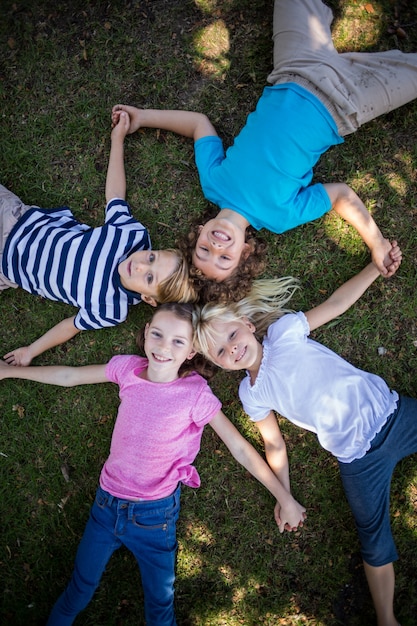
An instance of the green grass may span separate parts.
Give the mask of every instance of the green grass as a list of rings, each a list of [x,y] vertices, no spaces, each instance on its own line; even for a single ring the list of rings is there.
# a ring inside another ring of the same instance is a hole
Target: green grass
[[[271,33],[272,0],[187,0],[91,1],[41,0],[37,3],[3,0],[0,24],[0,181],[28,202],[46,207],[68,204],[79,218],[94,226],[102,223],[111,106],[120,101],[148,107],[196,109],[207,113],[229,145],[258,99],[272,62]],[[203,482],[200,490],[183,489],[177,576],[177,611],[179,623],[186,626],[369,625],[376,623],[363,575],[355,530],[343,493],[335,461],[319,447],[314,437],[281,420],[289,451],[294,495],[307,506],[309,518],[302,532],[280,536],[273,521],[273,499],[231,457],[210,429],[206,430],[197,464]],[[112,384],[67,390],[18,381],[1,382],[0,503],[3,536],[0,543],[1,623],[22,626],[42,624],[67,581],[108,448],[118,403],[117,389]],[[360,367],[378,373],[400,392],[416,396],[417,151],[415,141],[417,107],[411,104],[364,127],[322,158],[316,170],[316,180],[347,181],[361,196],[386,235],[400,241],[405,258],[398,274],[391,281],[378,280],[355,306],[341,318],[316,332],[314,336]],[[128,195],[136,217],[149,227],[155,248],[169,246],[187,228],[188,220],[207,206],[200,191],[191,142],[167,133],[146,130],[128,138],[126,148]],[[337,217],[331,215],[280,236],[264,233],[269,247],[268,276],[292,274],[301,278],[303,289],[296,294],[293,305],[306,310],[319,302],[366,263],[369,255],[361,240]],[[399,22],[407,32],[406,40],[386,31],[395,23],[394,3],[387,0],[364,3],[354,0],[334,0],[336,41],[340,49],[417,49],[417,10],[400,4]],[[415,563],[417,555],[417,469],[415,457],[399,464],[392,485],[393,528],[401,558],[397,565],[397,607],[403,626],[413,625],[417,611]],[[131,554],[121,551],[113,557],[94,600],[75,623],[96,626],[143,624],[141,579]],[[2,322],[1,354],[31,341],[73,311],[70,307],[37,299],[24,292],[8,290],[0,295]],[[37,363],[83,364],[107,361],[113,354],[134,352],[134,336],[152,312],[144,305],[131,310],[128,321],[118,328],[83,334],[37,359]],[[212,383],[227,413],[250,441],[262,452],[260,437],[241,411],[236,392],[238,375],[224,374]]]

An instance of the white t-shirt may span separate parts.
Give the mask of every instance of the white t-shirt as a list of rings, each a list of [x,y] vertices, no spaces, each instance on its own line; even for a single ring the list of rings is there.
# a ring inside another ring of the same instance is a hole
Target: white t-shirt
[[[263,343],[263,356],[256,382],[251,386],[249,375],[240,383],[239,393],[244,409],[253,421],[259,421],[267,417],[272,409],[296,425],[316,433],[322,447],[330,452],[341,462],[348,463],[365,455],[373,439],[396,408],[398,393],[390,390],[384,380],[378,376],[358,369],[324,346],[308,337],[310,330],[304,313],[300,312],[293,314],[287,314],[270,326]]]

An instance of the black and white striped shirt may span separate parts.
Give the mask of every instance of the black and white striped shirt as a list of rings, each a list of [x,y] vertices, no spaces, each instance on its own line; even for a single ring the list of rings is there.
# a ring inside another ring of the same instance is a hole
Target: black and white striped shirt
[[[75,320],[75,325],[79,330],[92,329],[116,325],[126,319],[129,305],[141,302],[140,294],[126,290],[121,284],[117,268],[119,264],[135,251],[149,249],[151,245],[149,233],[144,226],[132,217],[129,206],[124,200],[114,199],[107,204],[104,226],[93,228],[78,222],[67,207],[52,209],[32,208],[24,214],[12,230],[5,244],[2,272],[6,277],[28,291],[48,299],[65,302],[80,308]]]

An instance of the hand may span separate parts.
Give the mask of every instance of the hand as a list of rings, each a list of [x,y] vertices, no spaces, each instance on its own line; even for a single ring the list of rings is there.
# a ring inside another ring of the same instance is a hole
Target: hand
[[[307,516],[305,508],[294,499],[293,500],[292,504],[282,508],[278,502],[277,502],[274,509],[274,516],[281,534],[286,530],[289,532],[294,532],[303,527],[303,523]]]
[[[112,130],[111,135],[112,139],[118,138],[124,140],[125,136],[129,133],[130,125],[130,117],[128,113],[124,111],[117,111],[114,117],[115,121],[112,126]]]
[[[386,239],[382,239],[371,249],[372,261],[379,271],[381,275],[387,278],[391,277],[398,269],[401,263],[402,257],[402,253],[396,241],[390,242]]]
[[[32,358],[30,349],[30,345],[25,347],[22,347],[8,353],[3,357],[5,362],[10,366],[27,366],[31,364]]]
[[[130,123],[127,133],[131,134],[136,131],[141,127],[141,109],[132,106],[119,104],[114,106],[113,105],[111,117],[112,121],[112,129],[118,124],[120,117],[121,113],[124,112],[128,115]]]
[[[391,242],[391,252],[390,250],[389,255],[391,262],[389,266],[390,275],[392,275],[396,272],[400,265],[402,260],[402,252],[399,246],[395,240]]]

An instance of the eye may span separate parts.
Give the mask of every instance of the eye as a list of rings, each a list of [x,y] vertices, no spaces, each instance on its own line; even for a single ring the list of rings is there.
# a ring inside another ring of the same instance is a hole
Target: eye
[[[175,339],[177,340],[174,340],[176,344],[182,346],[184,345],[184,341],[179,339]]]
[[[229,336],[229,340],[233,340],[236,337],[237,331],[235,330],[231,332]]]
[[[155,254],[151,252],[149,256],[149,263],[153,263],[155,260]]]
[[[220,259],[221,258],[223,260],[230,261],[230,257],[226,255],[221,255]]]
[[[146,276],[146,283],[149,285],[151,285],[153,281],[153,275],[152,273],[148,273]]]
[[[206,246],[200,245],[199,247],[201,251],[206,252],[208,252],[208,248]]]
[[[161,338],[161,333],[159,331],[153,330],[152,329],[151,334],[154,338]]]

